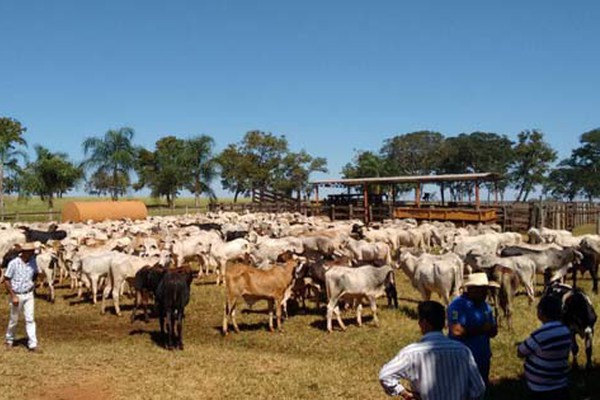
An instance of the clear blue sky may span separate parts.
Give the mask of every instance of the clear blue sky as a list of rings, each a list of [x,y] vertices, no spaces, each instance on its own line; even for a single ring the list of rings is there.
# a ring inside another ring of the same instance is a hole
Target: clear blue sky
[[[521,129],[541,129],[562,158],[578,145],[578,135],[599,126],[600,51],[600,3],[596,1],[371,1],[139,1],[115,0],[91,1],[3,0],[0,4],[0,50],[0,115],[16,118],[27,127],[26,141],[70,154],[73,161],[83,160],[81,143],[85,137],[103,135],[108,129],[130,126],[136,130],[135,143],[152,149],[157,139],[166,135],[185,137],[207,133],[215,139],[217,150],[240,140],[247,131],[256,129],[287,136],[292,150],[306,149],[310,154],[327,158],[331,173],[314,177],[338,177],[342,166],[353,158],[355,150],[378,150],[387,137],[422,129],[436,130],[448,136],[480,130],[509,135],[513,140]]]

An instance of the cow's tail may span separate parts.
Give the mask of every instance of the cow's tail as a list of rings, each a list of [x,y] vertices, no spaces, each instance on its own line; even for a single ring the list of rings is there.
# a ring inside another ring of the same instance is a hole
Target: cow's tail
[[[394,271],[390,270],[386,276],[385,291],[388,302],[388,307],[392,308],[398,308],[398,299]]]

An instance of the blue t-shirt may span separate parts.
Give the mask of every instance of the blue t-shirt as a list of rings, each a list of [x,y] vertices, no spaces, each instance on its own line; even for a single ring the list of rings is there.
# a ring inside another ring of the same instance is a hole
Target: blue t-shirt
[[[485,302],[478,304],[469,299],[463,294],[452,301],[448,307],[448,326],[457,323],[468,329],[473,328],[481,327],[487,322],[496,324],[492,308]],[[454,336],[449,331],[449,337],[462,342],[470,349],[478,365],[482,362],[487,363],[491,357],[490,337],[485,334],[460,338]]]

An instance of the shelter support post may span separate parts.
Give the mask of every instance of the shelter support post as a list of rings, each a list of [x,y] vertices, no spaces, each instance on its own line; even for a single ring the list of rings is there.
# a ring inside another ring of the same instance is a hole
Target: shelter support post
[[[368,191],[368,187],[366,183],[363,184],[364,210],[364,218],[365,224],[369,223],[369,210]]]
[[[420,206],[421,192],[421,188],[420,183],[418,183],[416,184],[415,193],[415,203],[417,208],[421,207]]]
[[[475,196],[476,210],[479,210],[480,208],[480,202],[479,185],[479,181],[477,180],[475,180]]]

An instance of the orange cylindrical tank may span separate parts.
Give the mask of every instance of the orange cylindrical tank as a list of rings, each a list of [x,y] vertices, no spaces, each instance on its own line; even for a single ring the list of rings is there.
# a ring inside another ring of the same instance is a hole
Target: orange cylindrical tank
[[[62,209],[62,221],[78,222],[91,220],[96,222],[106,220],[128,218],[133,220],[144,219],[148,216],[146,205],[140,201],[91,201],[89,202],[69,202],[64,205]]]

